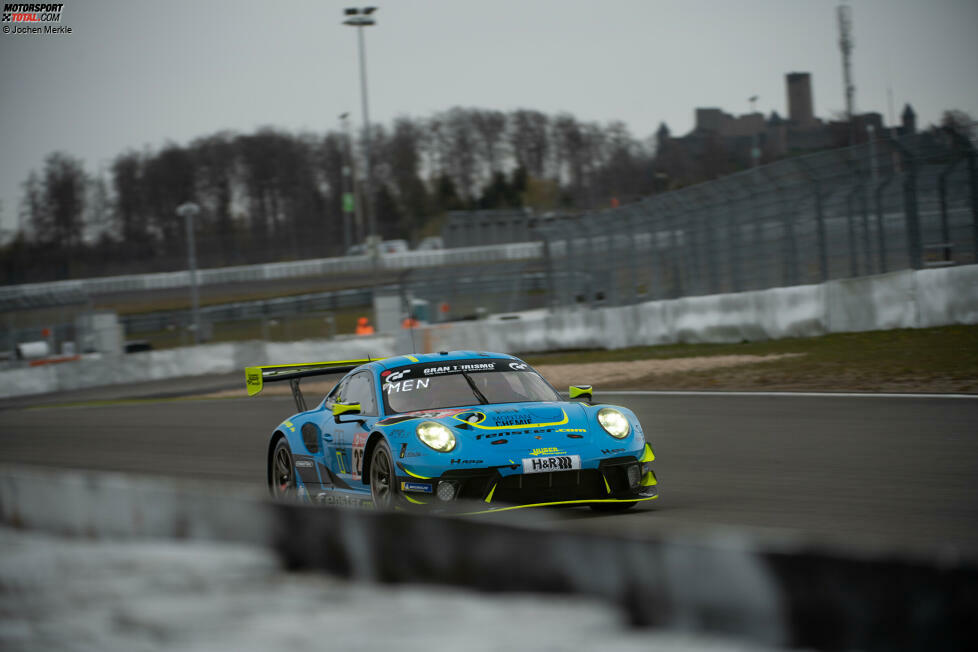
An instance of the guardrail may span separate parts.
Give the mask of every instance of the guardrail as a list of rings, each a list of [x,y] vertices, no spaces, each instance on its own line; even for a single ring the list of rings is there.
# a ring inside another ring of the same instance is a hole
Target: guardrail
[[[245,282],[257,282],[293,278],[370,272],[374,269],[372,259],[367,256],[352,256],[198,270],[198,284],[205,285]],[[486,246],[386,254],[377,259],[380,270],[398,270],[478,263],[491,263],[540,258],[542,250],[539,241]],[[55,291],[81,291],[91,296],[119,292],[142,291],[186,287],[190,285],[189,271],[184,271],[71,280],[11,286],[5,290],[26,294]]]

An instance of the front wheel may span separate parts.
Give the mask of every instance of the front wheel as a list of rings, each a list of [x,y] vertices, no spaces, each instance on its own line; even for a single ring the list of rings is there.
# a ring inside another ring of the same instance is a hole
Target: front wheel
[[[269,486],[272,496],[276,498],[283,498],[291,496],[295,492],[296,482],[291,450],[286,439],[280,438],[273,451],[270,463]]]
[[[589,505],[592,510],[603,513],[613,513],[622,512],[634,507],[637,503],[637,501],[633,501],[629,502],[592,503]]]
[[[376,508],[388,510],[393,509],[396,505],[398,500],[393,458],[388,445],[385,440],[380,440],[374,448],[371,457],[369,480],[371,495]]]

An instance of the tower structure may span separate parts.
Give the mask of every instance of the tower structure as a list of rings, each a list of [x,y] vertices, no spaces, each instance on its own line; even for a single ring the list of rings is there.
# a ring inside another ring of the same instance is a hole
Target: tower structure
[[[814,122],[814,115],[810,73],[792,72],[786,74],[786,83],[788,106],[788,119],[799,126],[806,126]]]
[[[847,5],[839,5],[837,9],[839,32],[839,44],[842,57],[844,90],[846,99],[846,114],[850,127],[850,145],[853,144],[854,129],[853,118],[855,110],[854,102],[855,88],[852,80],[851,67],[851,55],[853,47],[851,8]]]

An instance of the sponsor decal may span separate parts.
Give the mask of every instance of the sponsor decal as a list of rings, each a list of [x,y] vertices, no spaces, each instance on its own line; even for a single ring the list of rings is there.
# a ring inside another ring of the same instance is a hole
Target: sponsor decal
[[[287,428],[292,432],[294,433],[295,431],[295,427],[294,425],[291,421],[287,420],[279,424]]]
[[[522,459],[523,473],[527,474],[532,473],[573,470],[581,468],[581,461],[579,455],[567,455],[563,456],[527,458]]]
[[[392,372],[387,370],[380,375],[385,378],[385,382],[391,383],[396,382],[400,380],[406,375],[411,373],[411,368],[406,368],[401,370]]]
[[[373,506],[371,499],[362,499],[331,492],[325,495],[321,500],[321,504],[340,506],[361,508]]]
[[[310,468],[313,466],[313,462],[308,460],[297,460],[295,463],[296,468]]]
[[[567,452],[555,447],[546,447],[544,448],[536,448],[531,450],[531,455],[537,456],[542,455],[566,455]]]
[[[497,417],[493,420],[496,426],[504,426],[506,427],[520,425],[532,425],[532,419],[527,416],[512,416],[510,417]]]
[[[352,475],[353,479],[359,479],[361,476],[364,454],[364,448],[369,437],[369,433],[363,432],[359,432],[354,435],[354,440],[352,445],[353,463]]]
[[[527,364],[519,362],[512,362],[508,365],[510,369],[519,371],[526,370],[528,366]]]
[[[601,449],[601,453],[607,455],[623,452],[626,450],[623,448],[616,448],[614,449]]]
[[[429,387],[430,379],[409,379],[395,382],[388,381],[383,387],[387,394],[402,392],[407,392],[414,391],[418,389],[426,389]]]
[[[429,494],[433,493],[432,485],[428,483],[408,482],[401,482],[400,485],[402,491],[407,491],[425,493]]]
[[[424,375],[439,375],[453,373],[471,372],[496,371],[496,363],[491,362],[481,363],[477,362],[461,363],[456,364],[426,368],[422,371]]]
[[[467,459],[459,459],[453,458],[450,460],[450,464],[484,464],[483,460]]]
[[[586,429],[580,428],[563,428],[561,429],[557,429],[556,432],[577,432],[582,433],[586,432]]]

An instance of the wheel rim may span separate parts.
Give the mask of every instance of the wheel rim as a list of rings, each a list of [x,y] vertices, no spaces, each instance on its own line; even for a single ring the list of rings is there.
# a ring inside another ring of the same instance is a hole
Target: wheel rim
[[[386,453],[383,449],[378,449],[371,465],[370,480],[371,492],[375,502],[380,507],[386,507],[390,505],[393,497],[392,476],[392,470],[390,460]]]
[[[292,484],[292,466],[290,456],[286,449],[283,447],[278,449],[275,456],[274,469],[273,485],[276,495],[285,495]]]

